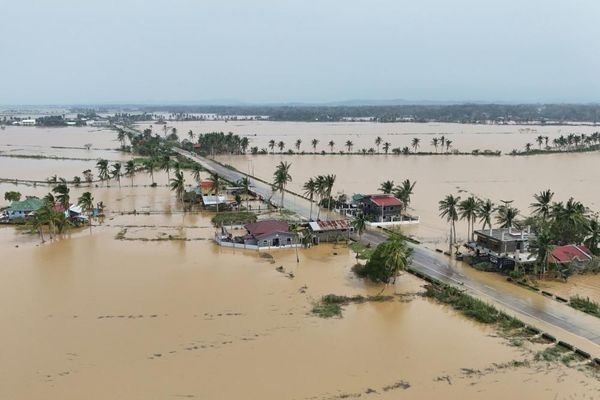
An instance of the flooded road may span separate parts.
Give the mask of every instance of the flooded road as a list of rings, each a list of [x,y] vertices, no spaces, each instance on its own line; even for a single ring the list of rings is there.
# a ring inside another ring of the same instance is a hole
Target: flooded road
[[[124,177],[122,189],[115,184],[72,188],[72,198],[87,190],[109,207],[104,225],[72,231],[63,238],[41,245],[37,235],[28,234],[12,226],[0,226],[0,305],[0,355],[0,398],[18,399],[197,398],[326,399],[360,397],[379,399],[404,398],[492,399],[519,398],[543,399],[594,398],[599,396],[600,382],[575,368],[533,360],[533,354],[545,347],[530,343],[520,346],[511,345],[493,329],[474,322],[419,295],[424,282],[404,273],[385,293],[401,293],[390,302],[347,305],[342,319],[321,319],[310,315],[311,303],[326,293],[373,295],[382,289],[355,278],[350,270],[356,259],[345,246],[322,245],[301,251],[299,264],[293,251],[262,253],[219,248],[210,241],[214,233],[208,212],[184,215],[168,187],[166,173],[156,173],[157,188],[148,187],[150,176],[140,173],[134,179],[134,188]],[[3,171],[44,179],[50,167],[63,177],[78,174],[81,167],[94,168],[94,161],[78,163],[52,160],[53,165],[36,165],[41,159],[18,165],[21,159],[0,158]],[[10,190],[43,196],[50,188],[1,183],[0,193]],[[314,159],[309,174],[326,173],[326,158]],[[379,185],[365,171],[356,185]],[[276,158],[265,157],[265,177],[269,177]],[[151,215],[120,215],[132,210],[159,212]],[[280,266],[296,275],[292,280],[274,269]],[[296,169],[300,156],[291,170],[296,184],[301,168]]]

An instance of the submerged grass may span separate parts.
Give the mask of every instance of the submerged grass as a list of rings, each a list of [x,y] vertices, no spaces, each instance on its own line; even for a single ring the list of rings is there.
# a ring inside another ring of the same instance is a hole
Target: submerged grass
[[[342,317],[343,306],[353,303],[378,302],[388,301],[394,298],[391,296],[380,295],[370,296],[364,296],[360,295],[350,296],[344,296],[332,294],[321,296],[321,299],[313,304],[312,314],[322,318]]]
[[[573,308],[586,313],[600,318],[600,304],[588,298],[584,298],[577,295],[570,298],[569,305]]]
[[[350,249],[355,253],[356,253],[356,258],[366,260],[368,260],[371,256],[374,250],[375,249],[370,246],[368,246],[360,242],[352,242],[349,246]]]

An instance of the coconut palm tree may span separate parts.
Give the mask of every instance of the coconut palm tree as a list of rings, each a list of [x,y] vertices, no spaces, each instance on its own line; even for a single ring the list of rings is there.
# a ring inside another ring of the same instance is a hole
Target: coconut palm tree
[[[598,246],[600,242],[600,225],[599,221],[597,217],[596,217],[589,220],[586,226],[586,233],[587,235],[584,243],[596,256],[600,253]]]
[[[216,211],[218,214],[219,210],[219,193],[224,183],[224,181],[222,177],[216,172],[211,172],[209,178],[212,182],[210,189],[210,190],[216,197]]]
[[[469,197],[461,201],[458,206],[458,209],[460,213],[460,219],[466,219],[468,226],[468,232],[467,236],[469,240],[473,240],[474,223],[477,216],[478,207],[478,203],[474,196],[469,196]]]
[[[515,221],[519,214],[519,210],[509,204],[512,202],[504,202],[504,204],[498,207],[498,214],[496,218],[497,222],[499,223],[501,228],[511,228],[515,226]]]
[[[237,183],[237,185],[243,189],[245,195],[246,201],[246,210],[249,210],[249,195],[251,183],[248,177],[242,177]]]
[[[382,142],[382,138],[378,136],[375,140],[375,144],[377,148],[377,153],[379,153],[380,146]]]
[[[268,143],[268,147],[271,149],[272,154],[274,154],[274,149],[276,144],[275,140],[271,139]]]
[[[353,142],[349,140],[347,140],[345,144],[346,148],[347,146],[348,152],[351,152],[353,147]]]
[[[110,179],[108,166],[108,161],[104,159],[97,160],[96,167],[98,171],[98,176],[101,181],[109,180]]]
[[[302,141],[303,140],[299,139],[295,142],[295,147],[298,153],[300,150],[300,148]]]
[[[56,199],[54,200],[63,206],[64,210],[68,210],[69,209],[70,201],[70,196],[69,194],[70,190],[67,186],[67,185],[61,183],[52,189],[52,192],[56,194]]]
[[[415,138],[412,139],[411,146],[414,150],[415,154],[416,153],[420,145],[420,139],[415,137]]]
[[[549,257],[553,249],[552,237],[547,227],[543,226],[539,229],[534,238],[529,241],[529,247],[530,257],[536,257],[536,264],[542,267],[542,274],[545,274],[548,268],[549,261]]]
[[[326,187],[325,176],[321,175],[318,175],[315,179],[316,192],[319,198],[318,205],[318,209],[317,220],[319,219],[320,215],[321,208],[320,203],[321,205],[321,200],[324,196],[326,192]]]
[[[414,191],[414,188],[417,182],[412,182],[408,179],[405,179],[399,186],[395,188],[394,193],[395,197],[396,197],[402,201],[404,209],[407,210],[411,201],[411,197]]]
[[[410,257],[412,253],[412,249],[407,246],[403,238],[397,234],[392,234],[385,243],[386,246],[384,254],[385,266],[388,273],[387,275],[392,278],[392,284],[395,284],[396,278],[401,271],[405,271],[408,267],[410,263]]]
[[[117,137],[121,145],[121,147],[124,147],[125,143],[126,134],[124,130],[120,129],[118,129]]]
[[[381,183],[379,190],[380,191],[385,194],[391,194],[394,189],[394,182],[390,180],[388,180]]]
[[[192,167],[192,176],[193,178],[197,183],[200,182],[201,178],[201,174],[202,168],[200,164],[194,163]]]
[[[170,181],[170,189],[176,193],[176,198],[181,201],[182,206],[185,212],[184,202],[183,201],[185,193],[185,181],[183,173],[181,170],[177,170],[174,177]]]
[[[336,175],[332,174],[328,174],[327,176],[326,174],[324,181],[326,194],[328,199],[328,211],[332,210],[331,209],[331,195],[333,187],[335,183],[336,177]]]
[[[289,172],[291,164],[287,162],[280,162],[277,166],[274,175],[274,180],[273,185],[275,189],[281,193],[281,209],[283,209],[284,201],[284,197],[285,189],[288,183],[292,181],[292,178]]]
[[[527,144],[526,142],[525,148],[525,152],[528,153],[530,152],[533,145],[532,144],[528,142]]]
[[[282,153],[285,146],[285,143],[283,141],[279,141],[277,145],[279,149],[280,153]]]
[[[431,143],[434,147],[437,154],[438,149],[439,139],[437,137],[433,137]]]
[[[127,176],[131,178],[131,184],[133,187],[134,183],[134,176],[136,172],[136,168],[134,160],[130,160],[126,162],[125,167],[125,176]]]
[[[458,214],[458,207],[460,200],[460,196],[455,196],[450,194],[440,201],[439,200],[439,205],[440,217],[445,218],[450,225],[449,248],[452,253],[452,246],[456,239],[456,233],[455,224],[459,217]]]
[[[303,184],[304,195],[308,197],[310,201],[310,207],[309,220],[312,220],[312,213],[313,203],[315,195],[317,195],[317,190],[318,190],[316,182],[313,178],[311,178],[306,182]]]
[[[192,130],[190,129],[188,132],[188,136],[190,141],[193,142],[194,140],[195,135],[194,134]]]
[[[316,152],[316,148],[319,142],[319,140],[317,139],[313,139],[311,142],[313,148],[313,152]]]
[[[351,224],[354,229],[354,230],[359,236],[359,238],[361,238],[363,233],[366,229],[366,224],[367,220],[364,214],[364,213],[361,212],[356,215]]]
[[[119,188],[120,186],[121,170],[122,166],[121,163],[117,162],[113,164],[113,169],[111,173],[113,178],[114,178],[117,180]]]
[[[159,160],[159,167],[167,173],[167,181],[170,182],[170,173],[172,166],[171,160],[169,155],[163,155]]]
[[[453,141],[448,139],[446,139],[446,152],[448,152],[452,145]]]
[[[391,145],[391,143],[387,142],[386,141],[383,145],[383,149],[386,155],[387,155],[390,149]]]
[[[550,214],[552,201],[554,194],[550,189],[539,192],[541,193],[534,195],[535,202],[530,205],[534,214],[541,217],[542,219],[546,220]]]
[[[152,186],[155,186],[154,175],[155,170],[156,172],[157,167],[157,163],[155,158],[151,157],[144,162],[144,168],[148,173],[151,177],[152,182]]]
[[[85,192],[78,198],[78,202],[77,204],[81,207],[83,212],[87,214],[89,227],[91,233],[92,227],[92,221],[91,223],[93,208],[94,210],[94,203],[93,205],[94,200],[90,192]]]
[[[485,229],[488,225],[491,230],[492,226],[492,222],[491,222],[493,214],[496,210],[494,203],[489,199],[483,201],[479,201],[477,213],[477,216],[483,224],[482,229]]]
[[[335,143],[333,140],[330,140],[328,144],[328,146],[330,147],[330,151],[332,154],[334,149]]]

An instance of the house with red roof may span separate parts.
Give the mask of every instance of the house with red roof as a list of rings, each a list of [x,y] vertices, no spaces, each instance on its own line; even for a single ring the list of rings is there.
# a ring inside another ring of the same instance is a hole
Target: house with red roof
[[[366,195],[361,198],[358,205],[364,214],[373,222],[391,222],[402,220],[401,213],[404,204],[397,198],[391,194],[375,194],[373,195]]]
[[[220,246],[251,249],[298,247],[302,245],[299,237],[295,233],[290,231],[288,222],[277,220],[265,220],[247,224],[243,226],[247,233],[241,236],[233,236],[228,229],[232,228],[220,227],[221,234],[215,235],[215,239]]]
[[[555,264],[568,264],[573,262],[578,263],[590,261],[593,259],[593,254],[586,246],[582,245],[565,245],[554,248],[549,257],[549,262]]]

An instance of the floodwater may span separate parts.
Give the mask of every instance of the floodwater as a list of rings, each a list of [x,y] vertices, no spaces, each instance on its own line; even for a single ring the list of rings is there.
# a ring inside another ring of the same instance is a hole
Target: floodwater
[[[534,361],[531,352],[542,349],[541,345],[511,346],[492,329],[473,322],[418,295],[424,282],[405,274],[385,292],[404,294],[389,302],[357,304],[345,307],[343,319],[321,319],[310,315],[311,303],[325,293],[375,295],[381,289],[354,278],[350,270],[356,259],[344,246],[323,245],[299,251],[300,263],[292,249],[267,253],[219,248],[210,241],[214,233],[208,212],[183,215],[167,186],[167,174],[157,173],[155,177],[160,186],[152,189],[147,174],[136,175],[133,188],[129,179],[123,179],[121,189],[116,183],[71,189],[73,198],[88,190],[107,205],[109,211],[103,225],[72,231],[63,238],[41,244],[39,237],[7,225],[0,228],[0,307],[0,355],[0,398],[15,399],[197,398],[326,399],[354,397],[393,398],[504,399],[508,397],[537,399],[598,398],[600,382],[577,369]],[[0,168],[42,180],[49,174],[35,164],[47,161],[32,159],[16,168],[19,159],[0,157]],[[45,195],[49,187],[2,184],[0,191],[18,190],[25,194]],[[60,176],[78,175],[82,166],[52,159]],[[363,172],[356,184],[375,186],[370,175]],[[316,173],[343,173],[322,170],[317,157],[310,168]],[[514,360],[529,360],[529,366],[503,367]],[[294,280],[275,270],[278,265],[295,274]],[[272,162],[270,170],[278,159],[271,157],[255,158]],[[133,209],[151,214],[128,215]],[[295,168],[302,158],[292,160]],[[83,163],[93,169],[94,161]]]

